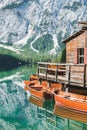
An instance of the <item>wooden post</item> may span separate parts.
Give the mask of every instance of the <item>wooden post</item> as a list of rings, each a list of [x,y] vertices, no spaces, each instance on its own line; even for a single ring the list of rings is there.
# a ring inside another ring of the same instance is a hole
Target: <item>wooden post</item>
[[[86,85],[86,63],[84,66],[84,70],[83,81],[83,86],[85,89]]]
[[[39,79],[39,63],[37,64],[38,70],[37,74],[38,73],[37,75]]]
[[[70,76],[71,72],[70,74],[71,70],[71,65],[69,65],[69,69],[68,72],[69,70],[68,75],[68,84],[70,84]]]
[[[56,65],[57,69],[56,67],[56,81],[57,83],[57,79],[58,71],[58,65]]]
[[[46,69],[45,73],[46,79],[47,81],[47,76],[48,64],[46,64]]]

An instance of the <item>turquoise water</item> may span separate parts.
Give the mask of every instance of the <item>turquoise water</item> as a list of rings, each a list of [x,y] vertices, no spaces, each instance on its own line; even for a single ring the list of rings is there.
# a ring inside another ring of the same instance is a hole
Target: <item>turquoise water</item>
[[[23,89],[23,80],[26,79],[26,80],[29,79],[29,75],[33,73],[36,73],[37,69],[37,66],[23,66],[25,67],[21,67],[14,70],[4,72],[0,72],[0,130],[87,130],[87,124],[85,123],[80,122],[57,116],[52,113],[51,107],[49,103],[45,104],[49,108],[42,108],[37,106],[33,104],[28,101],[26,92]]]

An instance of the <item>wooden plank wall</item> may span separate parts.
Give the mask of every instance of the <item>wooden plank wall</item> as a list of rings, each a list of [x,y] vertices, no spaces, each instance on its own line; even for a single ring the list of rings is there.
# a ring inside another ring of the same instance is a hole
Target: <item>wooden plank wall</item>
[[[85,46],[87,49],[87,31],[85,31]]]
[[[74,63],[74,50],[78,48],[85,48],[85,44],[86,40],[85,42],[86,33],[85,32],[81,34],[72,40],[70,40],[70,41],[66,43],[66,63]]]

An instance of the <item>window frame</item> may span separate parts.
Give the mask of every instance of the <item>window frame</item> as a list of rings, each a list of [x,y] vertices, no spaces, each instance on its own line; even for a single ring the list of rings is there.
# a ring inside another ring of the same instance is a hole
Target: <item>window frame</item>
[[[78,56],[78,64],[84,64],[84,48],[78,48],[77,52]]]

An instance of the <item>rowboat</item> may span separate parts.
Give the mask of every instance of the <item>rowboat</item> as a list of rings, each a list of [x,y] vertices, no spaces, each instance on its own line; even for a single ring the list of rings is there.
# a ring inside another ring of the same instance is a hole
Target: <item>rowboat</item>
[[[67,92],[59,92],[58,94],[54,94],[54,97],[56,105],[57,105],[68,108],[69,109],[81,112],[83,112],[87,113],[87,96],[83,95],[76,94]]]
[[[82,122],[83,122],[87,123],[87,113],[79,111],[77,111],[73,109],[68,108],[60,105],[61,104],[55,104],[54,107],[53,113],[58,116],[70,119],[75,120]],[[81,118],[80,119],[80,117],[81,117]]]
[[[47,99],[53,99],[53,95],[50,90],[48,85],[47,81],[42,81],[41,83],[37,80],[33,80],[29,81],[27,80],[23,82],[25,83],[24,90],[28,92],[35,97],[36,97],[42,100]]]
[[[49,100],[53,100],[54,99],[54,95],[53,91],[55,91],[56,92],[61,90],[62,85],[58,83],[57,84],[55,83],[50,83],[50,86],[49,83],[45,80],[41,81],[41,84],[38,79],[34,78],[32,78],[30,77],[31,80],[25,80],[24,83],[25,83],[24,90],[28,92],[26,93],[29,93],[33,95],[33,96],[43,100],[48,99]]]

